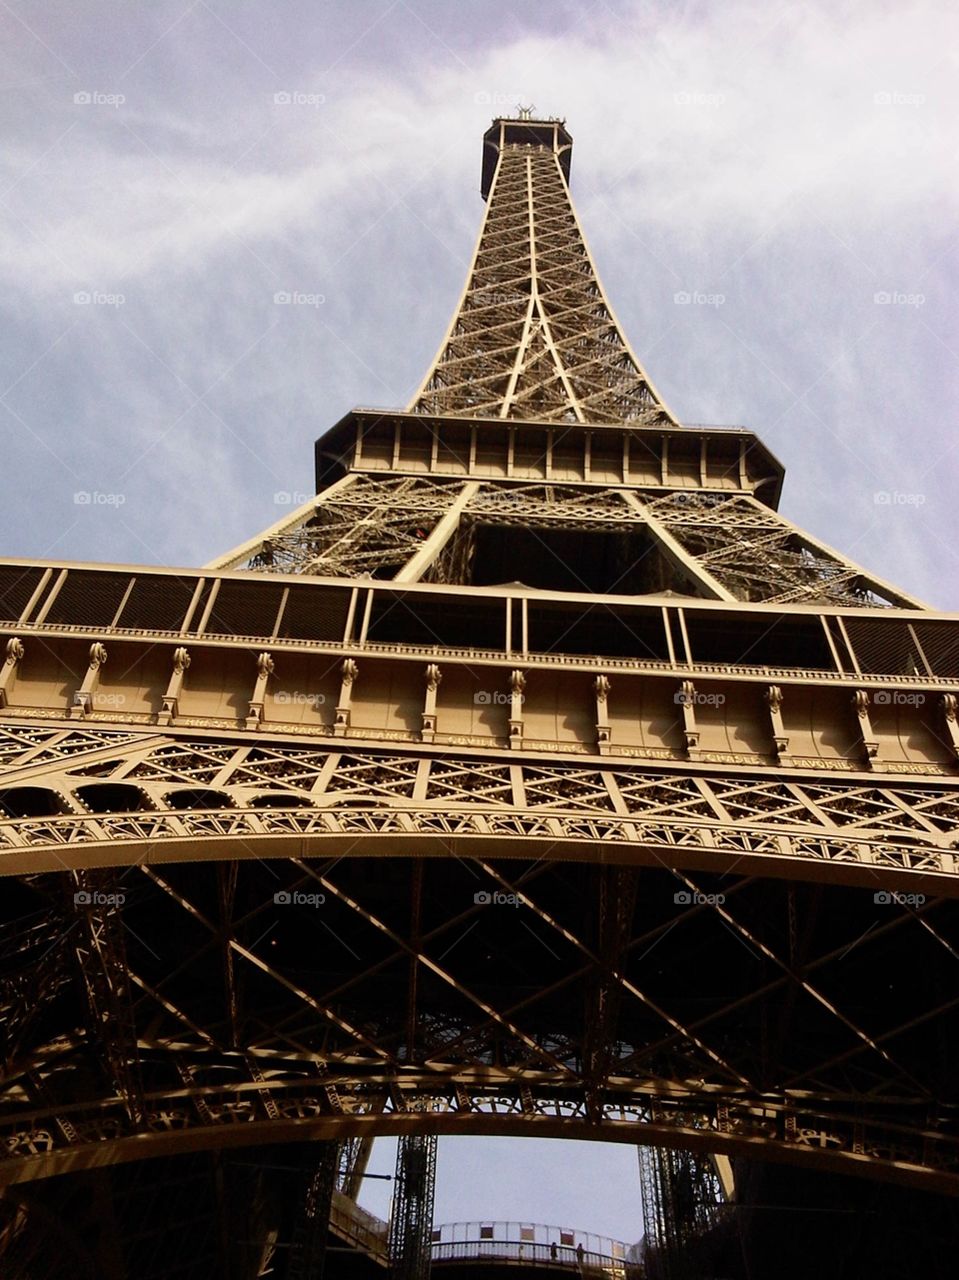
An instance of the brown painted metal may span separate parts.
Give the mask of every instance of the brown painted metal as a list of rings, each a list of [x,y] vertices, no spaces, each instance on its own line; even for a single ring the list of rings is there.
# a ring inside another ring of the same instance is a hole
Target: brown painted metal
[[[955,896],[959,896],[959,617],[937,614],[796,527],[778,512],[783,468],[749,431],[679,425],[624,339],[599,283],[568,194],[571,138],[559,121],[497,121],[486,138],[486,215],[461,301],[435,361],[407,411],[354,410],[317,442],[318,495],[203,570],[0,560],[0,869],[8,905],[0,935],[3,1070],[0,1082],[1,1181],[8,1185],[157,1156],[384,1134],[489,1133],[588,1137],[771,1160],[959,1192]]]

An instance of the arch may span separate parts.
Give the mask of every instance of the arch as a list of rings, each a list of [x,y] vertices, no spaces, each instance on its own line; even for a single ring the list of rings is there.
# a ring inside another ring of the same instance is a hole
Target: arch
[[[152,810],[153,806],[142,789],[132,784],[119,782],[97,782],[75,788],[74,795],[88,812],[99,814],[126,813]]]
[[[166,793],[164,797],[165,803],[175,811],[195,811],[204,812],[232,808],[232,798],[225,792],[207,788],[185,788]]]
[[[0,816],[12,818],[33,818],[57,815],[67,812],[67,807],[62,795],[50,788],[27,785],[0,790]]]
[[[310,799],[306,796],[293,793],[267,792],[253,798],[250,803],[252,809],[302,809],[312,807]]]
[[[598,1123],[582,1117],[524,1114],[519,1104],[513,1111],[480,1112],[455,1109],[446,1113],[332,1114],[277,1118],[203,1126],[199,1124],[128,1136],[106,1135],[102,1141],[90,1140],[60,1150],[41,1148],[0,1161],[0,1186],[9,1186],[78,1171],[191,1152],[230,1150],[268,1145],[429,1133],[441,1136],[533,1137],[613,1142],[685,1150],[702,1155],[716,1154],[788,1164],[800,1169],[848,1174],[959,1197],[959,1166],[939,1169],[890,1154],[883,1156],[862,1149],[862,1131],[842,1147],[823,1142],[819,1131],[788,1140],[780,1136],[755,1136],[673,1124],[660,1119]]]
[[[153,862],[333,856],[346,852],[373,857],[415,854],[428,857],[463,853],[468,856],[593,861],[640,867],[665,866],[719,874],[738,868],[742,874],[959,898],[959,867],[951,849],[911,839],[878,841],[872,832],[850,834],[805,828],[778,831],[758,822],[733,830],[678,814],[651,821],[612,814],[593,816],[571,812],[398,805],[376,797],[323,798],[322,808],[296,798],[282,808],[248,799],[238,805],[227,792],[200,788],[169,791],[162,797],[169,809],[126,815],[71,815],[57,809],[42,819],[34,815],[0,823],[0,875],[138,863],[147,845]]]

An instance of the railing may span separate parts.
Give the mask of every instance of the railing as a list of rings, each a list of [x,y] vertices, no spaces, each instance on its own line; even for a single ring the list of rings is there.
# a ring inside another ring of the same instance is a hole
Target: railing
[[[342,1192],[335,1188],[331,1205],[330,1226],[335,1235],[356,1247],[384,1267],[388,1262],[388,1229],[387,1224],[364,1209]]]
[[[432,1265],[452,1264],[464,1262],[564,1268],[580,1275],[608,1280],[624,1280],[627,1246],[622,1242],[590,1233],[554,1226],[513,1222],[472,1222],[447,1224],[434,1229],[431,1247]]]

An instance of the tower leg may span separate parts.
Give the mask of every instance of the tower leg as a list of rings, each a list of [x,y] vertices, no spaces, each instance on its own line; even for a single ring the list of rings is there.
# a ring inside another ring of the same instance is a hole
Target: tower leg
[[[416,1134],[400,1138],[398,1143],[393,1205],[390,1220],[389,1244],[392,1280],[428,1280],[430,1270],[437,1141],[436,1136]]]
[[[332,1198],[339,1165],[339,1143],[328,1141],[306,1149],[300,1193],[287,1263],[286,1280],[323,1280]]]

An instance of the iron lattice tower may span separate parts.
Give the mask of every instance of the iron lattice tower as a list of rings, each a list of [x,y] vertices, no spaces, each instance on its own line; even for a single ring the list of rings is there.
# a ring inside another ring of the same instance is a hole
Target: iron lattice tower
[[[571,139],[561,121],[499,120],[484,137],[485,217],[462,300],[426,380],[405,411],[354,410],[317,441],[317,497],[203,570],[0,561],[5,660],[0,672],[0,863],[8,874],[0,934],[2,1254],[42,1249],[42,1222],[55,1221],[74,1275],[126,1267],[139,1246],[124,1234],[138,1189],[154,1189],[154,1226],[182,1167],[197,1177],[192,1262],[204,1276],[241,1219],[248,1257],[310,1258],[320,1247],[313,1223],[334,1163],[301,1167],[299,1225],[289,1226],[264,1174],[249,1172],[242,1148],[345,1140],[354,1193],[370,1136],[397,1133],[413,1144],[442,1133],[578,1135],[839,1172],[953,1193],[958,1187],[955,955],[959,625],[848,560],[778,513],[783,468],[749,430],[683,426],[667,408],[625,340],[598,281],[569,197]],[[118,1228],[86,1243],[68,1232],[69,1205],[82,1199]],[[167,1274],[156,1231],[136,1274]]]
[[[722,1184],[709,1162],[687,1152],[660,1148],[639,1148],[640,1187],[643,1211],[643,1280],[693,1280],[711,1271],[710,1234],[722,1221],[724,1209]]]
[[[430,1272],[436,1166],[437,1139],[435,1134],[416,1134],[402,1138],[398,1144],[392,1210],[390,1219],[389,1246],[392,1280],[427,1280]]]

